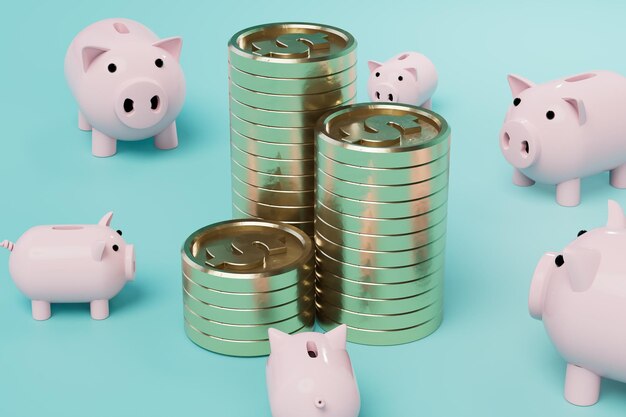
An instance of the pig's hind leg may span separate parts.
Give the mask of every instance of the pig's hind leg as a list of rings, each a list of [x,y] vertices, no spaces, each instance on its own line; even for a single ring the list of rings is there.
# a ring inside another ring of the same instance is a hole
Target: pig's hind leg
[[[565,396],[566,400],[575,405],[582,406],[589,406],[594,404],[598,401],[601,383],[601,377],[584,368],[571,364],[567,365],[565,384]]]
[[[95,300],[90,302],[90,307],[91,317],[95,320],[101,320],[106,319],[109,315],[109,304],[108,300]]]
[[[626,164],[623,164],[612,170],[610,170],[610,183],[613,187],[621,189],[626,189]]]
[[[51,316],[51,307],[49,302],[45,301],[36,300],[32,300],[31,304],[32,308],[32,315],[35,320],[48,320]]]
[[[579,177],[574,179],[570,180],[557,184],[556,189],[556,197],[557,203],[563,206],[570,207],[577,206],[580,202],[580,192],[581,182]]]
[[[84,131],[88,131],[92,130],[92,126],[91,125],[85,117],[83,113],[79,109],[78,114],[78,125],[79,129]]]
[[[92,154],[97,157],[107,157],[115,155],[116,151],[117,144],[117,140],[95,129],[92,129]]]
[[[159,149],[166,150],[176,148],[178,145],[178,140],[176,126],[175,122],[173,122],[165,129],[159,134],[155,135],[154,140],[155,146]]]

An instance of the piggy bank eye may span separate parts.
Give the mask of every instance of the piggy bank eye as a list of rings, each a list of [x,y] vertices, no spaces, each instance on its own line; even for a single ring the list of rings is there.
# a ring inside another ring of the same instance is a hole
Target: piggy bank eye
[[[516,106],[517,106],[521,103],[521,99],[519,98],[515,98],[513,101],[513,105]]]
[[[577,237],[579,237],[584,234],[588,232],[585,230],[580,230],[577,235]]]
[[[561,267],[564,263],[564,259],[562,255],[558,255],[555,259],[555,263],[557,267]]]
[[[117,252],[119,250],[119,246],[117,245],[113,245],[112,247],[113,251]]]
[[[399,76],[398,79],[399,81],[403,81],[403,77],[401,76]]]
[[[123,234],[121,230],[118,230],[116,231],[118,235],[122,236]]]
[[[380,75],[380,72],[376,72],[375,75],[377,77],[381,76]]]
[[[155,63],[156,67],[161,68],[163,67],[164,63],[162,59],[159,58],[155,60]]]
[[[547,119],[550,120],[554,119],[555,115],[554,111],[549,110],[546,114]]]
[[[114,63],[110,63],[107,68],[110,73],[115,73],[117,69],[117,67]]]

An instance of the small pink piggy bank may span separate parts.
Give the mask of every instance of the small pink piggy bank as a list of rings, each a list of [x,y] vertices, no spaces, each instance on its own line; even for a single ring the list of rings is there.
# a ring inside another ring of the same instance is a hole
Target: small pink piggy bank
[[[71,303],[90,302],[91,317],[98,320],[105,319],[109,316],[109,300],[120,292],[127,281],[134,279],[135,269],[135,257],[134,246],[126,244],[121,236],[122,232],[116,231],[109,227],[113,213],[108,213],[95,225],[61,225],[33,227],[23,234],[15,244],[7,241],[0,242],[0,246],[10,250],[9,267],[10,273],[17,287],[32,300],[32,315],[35,320],[47,320],[51,315],[50,303]]]
[[[137,22],[126,19],[106,19],[88,26],[75,37],[68,49],[65,60],[65,74],[71,90],[79,105],[79,129],[92,131],[92,154],[101,158],[115,155],[117,140],[134,141],[154,137],[156,147],[162,149],[176,148],[178,141],[175,120],[182,108],[185,95],[185,83],[179,60],[183,40],[178,37],[160,39],[146,27]]]
[[[500,133],[500,147],[506,159],[515,168],[513,182],[520,186],[529,186],[537,182],[556,185],[556,201],[564,206],[575,206],[579,204],[581,178],[610,170],[610,184],[617,188],[626,188],[626,119],[624,115],[624,104],[626,100],[626,78],[616,73],[605,71],[593,71],[538,85],[515,75],[509,75],[508,80],[514,98]]]
[[[547,332],[558,351],[568,363],[565,381],[565,398],[575,405],[588,406],[597,402],[600,390],[601,377],[626,382],[626,247],[626,222],[621,207],[614,201],[610,201],[607,226],[588,231],[580,231],[577,238],[564,249],[561,254],[547,252],[540,261],[535,271],[530,290],[529,303],[530,314],[535,318],[543,320]]]
[[[368,82],[368,92],[371,102],[394,102],[415,105],[431,109],[431,98],[436,89],[438,81],[438,77],[434,64],[425,56],[416,52],[404,52],[383,63],[369,61],[370,76]]]
[[[267,364],[266,377],[272,417],[357,417],[360,409],[360,398],[357,384],[346,348],[346,326],[342,325],[325,334],[309,332],[290,335],[274,329],[269,329],[269,336],[271,351]]]

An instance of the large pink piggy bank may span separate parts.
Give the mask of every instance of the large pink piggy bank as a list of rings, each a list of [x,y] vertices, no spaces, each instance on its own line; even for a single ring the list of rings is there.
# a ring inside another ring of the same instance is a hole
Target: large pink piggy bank
[[[99,320],[107,318],[109,314],[109,300],[120,292],[127,281],[134,279],[135,269],[134,245],[127,245],[121,236],[122,232],[116,231],[109,227],[113,213],[108,213],[95,225],[68,225],[38,226],[30,229],[21,236],[15,244],[5,240],[0,245],[10,250],[9,267],[10,273],[17,287],[32,300],[32,315],[35,320],[45,320],[51,317],[50,303],[67,303],[90,302],[91,318]]]
[[[370,76],[368,82],[368,93],[371,101],[378,102],[395,102],[420,106],[431,109],[431,98],[436,89],[438,81],[438,77],[434,64],[425,56],[416,52],[404,52],[383,63],[369,61]]]
[[[559,352],[568,363],[565,384],[565,398],[575,405],[591,405],[597,402],[600,390],[601,377],[626,382],[626,247],[626,222],[621,207],[614,201],[609,201],[608,225],[586,232],[580,231],[577,238],[564,249],[562,254],[546,253],[540,261],[535,271],[530,290],[529,303],[530,314],[535,318],[543,320],[547,332]]]
[[[537,182],[556,185],[556,201],[563,206],[577,206],[580,201],[580,178],[610,170],[610,184],[618,188],[626,188],[626,119],[623,111],[626,100],[626,77],[607,71],[593,71],[538,85],[515,75],[509,75],[508,79],[514,99],[500,133],[500,147],[507,161],[515,168],[513,182],[520,186],[529,186]]]
[[[360,398],[357,384],[346,348],[346,326],[342,325],[325,334],[310,332],[291,335],[273,329],[269,329],[269,336],[271,351],[267,364],[267,384],[272,416],[277,417],[357,417],[360,409]]]
[[[137,22],[126,19],[106,19],[88,26],[75,37],[68,49],[65,60],[65,74],[71,90],[79,104],[79,129],[92,130],[92,154],[99,157],[113,156],[116,152],[117,140],[134,141],[154,137],[156,147],[162,149],[176,148],[178,142],[175,120],[182,108],[185,95],[185,83],[179,60],[183,40],[178,37],[160,39],[146,27]]]

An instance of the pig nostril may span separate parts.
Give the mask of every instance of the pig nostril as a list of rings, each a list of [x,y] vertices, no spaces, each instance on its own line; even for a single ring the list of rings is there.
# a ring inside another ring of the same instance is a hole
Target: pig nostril
[[[379,99],[380,99],[380,92],[377,91],[376,94],[376,98]]]
[[[527,157],[529,154],[529,143],[526,141],[522,141],[521,144],[521,152],[523,157]]]
[[[393,94],[389,94],[388,97],[389,101],[393,101]]]
[[[133,111],[134,107],[134,101],[128,98],[124,100],[123,106],[124,110],[126,113],[130,113]]]
[[[508,133],[506,132],[505,132],[502,137],[502,145],[504,149],[508,149],[510,145],[510,137]]]
[[[159,106],[159,101],[160,103],[159,97],[155,95],[150,99],[151,107],[152,110],[157,110]]]
[[[321,399],[316,399],[315,402],[315,406],[320,409],[325,407],[325,402]]]

